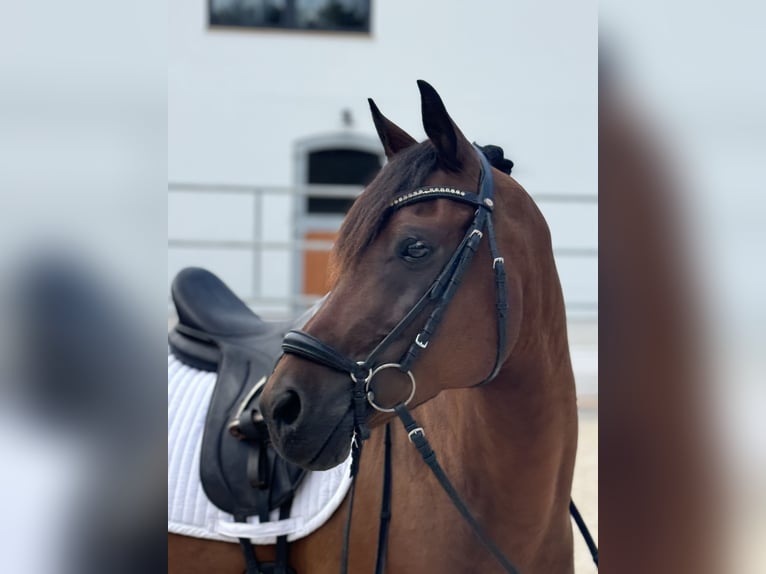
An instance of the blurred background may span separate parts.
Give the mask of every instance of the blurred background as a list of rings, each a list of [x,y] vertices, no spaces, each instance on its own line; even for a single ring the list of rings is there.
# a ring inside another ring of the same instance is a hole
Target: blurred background
[[[766,572],[766,426],[763,421],[766,402],[766,258],[766,197],[763,174],[766,157],[766,75],[761,72],[766,46],[766,4],[746,0],[700,3],[683,0],[633,3],[616,0],[603,0],[599,5],[601,77],[600,113],[600,226],[602,241],[637,246],[629,256],[602,259],[603,288],[617,276],[629,277],[636,287],[624,301],[611,289],[607,296],[612,312],[601,315],[602,336],[620,343],[602,348],[601,395],[602,412],[617,412],[643,441],[633,441],[617,422],[601,417],[602,509],[602,521],[614,526],[605,548],[619,549],[610,557],[617,563],[635,550],[620,572]],[[624,477],[625,490],[611,488],[615,458],[627,450],[633,454],[634,481]],[[642,343],[624,334],[628,328],[662,342],[650,353],[635,352]],[[665,305],[648,295],[659,266],[670,267],[660,295]],[[642,512],[616,499],[628,493],[651,513],[651,524],[641,524]],[[642,332],[625,308],[632,308],[649,317]],[[668,368],[660,346],[673,350],[675,369]],[[652,372],[643,365],[648,359],[664,366]],[[629,217],[620,217],[620,206],[632,210]],[[661,552],[658,535],[668,540]],[[631,417],[629,404],[640,406]],[[614,221],[629,222],[615,230]],[[623,170],[622,180],[610,173]]]
[[[167,287],[179,268],[197,264],[214,270],[257,311],[272,319],[294,314],[322,292],[325,256],[346,206],[382,162],[365,101],[372,96],[387,116],[422,139],[415,79],[431,81],[469,138],[501,146],[516,165],[513,174],[538,202],[550,225],[566,300],[581,411],[581,441],[591,452],[578,458],[575,498],[593,501],[583,510],[590,525],[602,521],[602,554],[620,546],[614,532],[631,539],[636,555],[613,553],[611,570],[628,573],[642,555],[655,558],[651,572],[701,572],[666,555],[701,556],[700,545],[729,547],[723,567],[708,564],[708,571],[763,573],[766,505],[765,345],[766,321],[766,205],[762,175],[766,153],[765,5],[751,0],[699,4],[684,0],[641,2],[459,2],[185,1],[106,4],[92,0],[8,4],[0,22],[0,375],[0,457],[0,503],[5,519],[0,535],[3,571],[114,572],[163,571],[165,530],[163,515],[164,377],[167,326],[174,320]],[[694,331],[703,341],[690,356],[704,376],[674,395],[666,377],[635,376],[651,357],[634,355],[624,312],[639,314],[659,342],[667,310],[638,305],[649,262],[671,251],[685,286],[677,300],[694,300]],[[722,479],[716,490],[691,499],[699,510],[671,522],[666,500],[653,499],[647,475],[668,481],[668,493],[677,499],[705,480],[666,468],[686,454],[662,420],[684,418],[692,410],[697,414],[686,441]],[[634,154],[623,147],[605,163],[598,133],[616,120],[643,132],[656,161],[612,186],[598,171]],[[654,235],[622,190],[644,185],[661,165],[668,192],[652,198],[651,216],[673,212],[672,237]],[[716,526],[715,536],[679,543],[690,522]],[[616,298],[613,278],[634,281],[634,297]],[[618,469],[635,477],[623,490],[605,489]],[[624,509],[631,499],[652,519],[644,525]],[[605,263],[605,250],[630,244],[637,249]],[[675,550],[650,545],[651,531],[659,532]],[[606,118],[598,104],[608,100],[620,109]],[[662,463],[651,456],[670,442],[673,447]],[[598,489],[608,492],[595,516]],[[621,368],[604,373],[610,357]],[[608,78],[608,98],[596,88]],[[596,443],[603,448],[598,473]],[[644,232],[627,237],[632,224]]]

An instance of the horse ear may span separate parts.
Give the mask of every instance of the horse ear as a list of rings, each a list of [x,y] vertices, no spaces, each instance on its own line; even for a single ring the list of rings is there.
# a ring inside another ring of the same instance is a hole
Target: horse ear
[[[371,98],[368,100],[370,107],[371,113],[378,135],[383,146],[386,155],[389,159],[398,152],[417,143],[416,140],[384,116]]]
[[[455,171],[459,170],[472,152],[471,144],[465,137],[449,116],[439,95],[431,85],[421,79],[417,81],[421,96],[423,125],[428,136],[438,151],[440,161],[445,168]]]

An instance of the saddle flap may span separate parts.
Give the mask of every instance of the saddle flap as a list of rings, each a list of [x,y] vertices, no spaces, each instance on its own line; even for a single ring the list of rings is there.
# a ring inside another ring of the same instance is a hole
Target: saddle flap
[[[223,358],[218,370],[218,377],[206,419],[200,458],[200,474],[203,487],[208,497],[217,507],[235,516],[261,515],[261,520],[267,512],[276,509],[290,500],[305,474],[305,470],[282,459],[272,447],[263,422],[258,422],[260,398],[266,376],[270,372],[271,364],[266,370],[262,359],[238,347],[228,347],[225,343],[222,347]],[[256,420],[252,425],[232,427],[232,423],[242,418]]]

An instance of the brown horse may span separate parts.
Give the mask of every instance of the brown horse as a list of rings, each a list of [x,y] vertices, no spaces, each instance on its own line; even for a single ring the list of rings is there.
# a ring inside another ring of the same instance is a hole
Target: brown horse
[[[564,304],[547,225],[530,196],[510,177],[493,169],[495,204],[493,216],[498,246],[507,266],[507,342],[500,351],[500,371],[490,383],[477,387],[489,374],[499,352],[493,259],[486,241],[482,242],[433,337],[411,369],[418,383],[410,407],[463,500],[499,548],[524,574],[573,572],[572,529],[568,512],[577,437],[577,415],[574,382],[569,355]],[[451,257],[474,216],[474,208],[446,198],[422,201],[394,211],[388,209],[394,198],[425,185],[476,191],[481,165],[474,148],[449,117],[438,94],[425,82],[419,82],[424,127],[429,139],[419,144],[371,105],[375,124],[389,161],[352,207],[341,229],[334,253],[336,275],[332,293],[304,330],[349,357],[363,359],[416,303]],[[366,421],[372,432],[364,447],[357,479],[349,552],[349,573],[374,572],[381,500],[385,423],[392,421],[393,500],[386,571],[391,573],[500,572],[500,567],[461,518],[392,415],[368,409]],[[288,353],[278,363],[261,400],[275,447],[288,459],[311,469],[330,468],[348,457],[354,424],[349,375]],[[338,574],[348,499],[328,522],[313,534],[291,545],[290,563],[298,574]],[[169,572],[242,572],[243,563],[238,545],[169,537]],[[391,405],[408,396],[408,380],[391,369],[375,382],[375,401]],[[426,311],[384,351],[381,362],[398,362],[429,316]],[[258,547],[258,558],[271,559],[272,548]]]

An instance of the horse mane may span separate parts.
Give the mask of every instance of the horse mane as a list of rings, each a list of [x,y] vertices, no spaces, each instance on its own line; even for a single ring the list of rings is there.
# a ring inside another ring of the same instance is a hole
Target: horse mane
[[[503,148],[490,144],[482,146],[474,142],[474,144],[481,150],[492,166],[509,176],[514,166],[514,162],[508,158],[505,158]]]
[[[385,165],[378,175],[356,199],[344,219],[332,252],[332,279],[334,283],[340,270],[349,267],[373,242],[385,224],[390,213],[389,209],[391,201],[404,192],[413,190],[421,185],[438,167],[438,154],[431,141],[424,141],[399,152]]]
[[[369,247],[384,226],[389,216],[391,201],[400,195],[421,186],[425,179],[438,168],[438,155],[436,149],[430,141],[426,140],[401,151],[389,161],[365,190],[357,197],[345,218],[341,227],[331,255],[331,283],[335,282],[341,269],[346,269]],[[513,166],[512,161],[504,157],[503,149],[495,145],[478,146],[494,167],[509,175]]]

